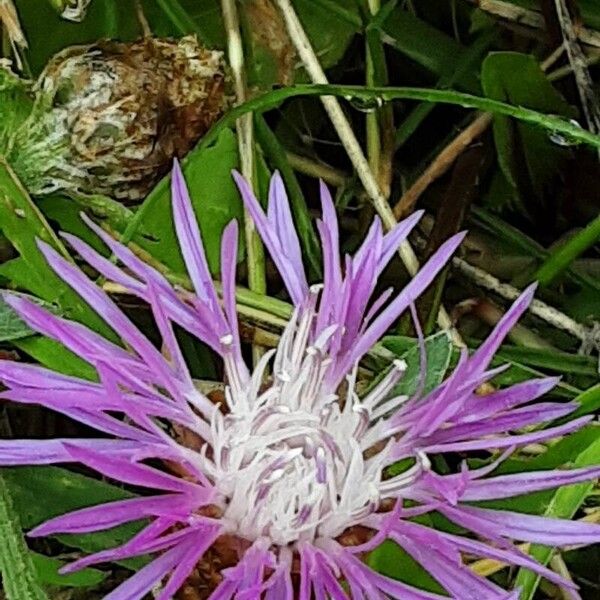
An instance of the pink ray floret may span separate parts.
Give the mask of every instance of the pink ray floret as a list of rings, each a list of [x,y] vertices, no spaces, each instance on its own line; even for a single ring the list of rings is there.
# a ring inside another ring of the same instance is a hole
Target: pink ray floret
[[[174,288],[164,277],[86,218],[87,222],[120,261],[115,265],[76,237],[64,235],[72,247],[93,269],[149,304],[162,339],[162,352],[144,335],[108,295],[77,268],[44,243],[39,245],[52,269],[112,327],[122,343],[110,341],[78,323],[56,316],[23,297],[5,294],[6,301],[34,330],[65,345],[97,370],[97,382],[63,375],[35,365],[0,360],[1,398],[42,405],[96,429],[98,436],[90,439],[0,440],[0,465],[80,463],[113,480],[145,490],[146,494],[72,512],[38,525],[29,535],[96,532],[145,517],[147,525],[125,544],[84,557],[66,568],[70,570],[151,553],[155,558],[105,597],[109,600],[143,600],[152,590],[158,600],[173,598],[205,555],[229,542],[238,559],[222,570],[210,600],[400,599],[405,600],[509,600],[518,598],[518,590],[507,591],[469,569],[463,559],[465,553],[528,568],[577,595],[573,585],[517,549],[515,541],[556,546],[600,542],[600,525],[484,508],[473,503],[579,483],[599,476],[600,467],[493,475],[494,470],[515,446],[547,440],[575,431],[590,419],[564,420],[577,407],[572,403],[534,402],[558,383],[556,378],[533,379],[480,397],[475,390],[495,375],[489,364],[500,344],[531,302],[535,287],[525,290],[476,353],[463,353],[453,373],[432,392],[408,398],[392,393],[407,366],[398,360],[366,395],[358,396],[356,382],[358,362],[439,274],[463,239],[462,233],[445,242],[404,288],[374,297],[378,277],[421,217],[417,212],[386,234],[376,219],[355,255],[340,257],[338,225],[333,201],[325,185],[321,185],[322,217],[317,224],[323,249],[323,284],[309,285],[284,185],[278,173],[272,178],[266,213],[243,178],[235,176],[242,198],[287,288],[295,310],[278,343],[251,372],[244,360],[236,316],[235,279],[238,229],[234,221],[224,230],[221,253],[222,287],[219,295],[213,284],[196,218],[178,164],[172,172],[172,203],[177,235],[193,291]],[[223,359],[226,381],[223,406],[214,404],[195,386],[176,338],[175,325],[200,339]],[[421,590],[373,571],[361,559],[385,539],[395,541],[442,586],[444,595]],[[440,476],[431,466],[431,453],[509,449],[490,466]],[[472,535],[460,535],[436,530],[413,519],[434,510]],[[387,467],[403,459],[405,471],[389,477]],[[190,433],[197,443],[187,447],[176,431]],[[538,427],[560,418],[561,425]]]

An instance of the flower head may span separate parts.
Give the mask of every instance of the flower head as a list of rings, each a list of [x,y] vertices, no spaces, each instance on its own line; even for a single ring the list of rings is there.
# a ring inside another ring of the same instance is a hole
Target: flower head
[[[158,600],[172,599],[204,556],[219,555],[223,567],[210,599],[308,600],[312,598],[429,600],[448,597],[416,589],[372,571],[361,558],[385,539],[393,540],[427,569],[453,599],[517,599],[463,565],[463,552],[526,567],[570,589],[572,585],[519,551],[511,540],[557,545],[600,541],[600,526],[481,508],[472,502],[513,496],[597,477],[600,468],[488,476],[513,447],[562,435],[583,426],[587,417],[526,433],[506,433],[566,416],[574,409],[573,403],[530,403],[556,384],[553,378],[532,380],[480,397],[474,391],[498,371],[488,369],[493,353],[530,302],[534,290],[530,287],[515,303],[490,336],[471,357],[464,351],[452,376],[425,397],[396,396],[392,392],[406,366],[399,360],[363,398],[356,394],[357,363],[434,278],[463,239],[459,234],[446,242],[402,291],[372,298],[379,275],[420,217],[418,212],[385,235],[376,219],[358,252],[340,262],[337,221],[329,191],[321,186],[322,218],[318,223],[324,258],[323,285],[308,285],[286,195],[279,176],[272,178],[266,215],[242,177],[236,177],[244,202],[280,272],[295,307],[277,348],[266,354],[251,374],[243,359],[235,306],[236,222],[224,231],[221,256],[222,292],[219,297],[211,280],[197,224],[178,165],[172,176],[174,221],[193,292],[173,288],[164,277],[88,220],[123,266],[116,266],[75,237],[64,235],[81,257],[103,275],[149,303],[162,337],[162,353],[143,335],[109,297],[76,268],[43,243],[39,244],[52,268],[109,323],[124,343],[119,346],[78,324],[61,318],[18,296],[5,298],[32,328],[63,343],[95,367],[99,381],[89,382],[28,364],[0,361],[0,378],[8,388],[3,398],[46,405],[100,431],[104,437],[42,441],[6,440],[0,443],[0,463],[5,465],[79,462],[110,478],[149,490],[149,494],[72,512],[39,525],[30,535],[93,532],[145,517],[150,523],[126,544],[79,559],[69,569],[151,553],[157,557],[106,597],[110,600],[140,600],[159,586]],[[174,324],[197,336],[223,358],[226,377],[224,401],[218,406],[196,389],[174,335]],[[505,454],[487,467],[445,475],[436,474],[428,457],[433,453],[505,448]],[[434,511],[475,534],[477,538],[433,530],[413,518]],[[407,466],[395,476],[386,468],[401,461]],[[187,435],[169,435],[167,425]],[[273,374],[264,382],[268,364]]]

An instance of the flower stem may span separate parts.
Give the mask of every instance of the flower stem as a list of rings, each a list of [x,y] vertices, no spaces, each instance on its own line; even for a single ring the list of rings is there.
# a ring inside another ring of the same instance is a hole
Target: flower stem
[[[337,98],[330,96],[323,96],[322,101],[333,125],[363,185],[386,229],[392,229],[397,223],[389,204],[381,191],[374,174],[347,118],[343,111]],[[304,65],[314,84],[327,84],[328,81],[314,50],[299,20],[290,0],[276,0],[285,20],[289,34]],[[399,251],[401,259],[411,276],[415,275],[419,268],[418,260],[409,242],[405,241],[400,246]],[[441,306],[438,316],[438,324],[443,329],[448,330],[455,344],[462,346],[464,343],[454,328],[446,310]]]
[[[241,34],[239,16],[235,0],[222,0],[221,4],[227,37],[229,63],[232,71],[237,102],[241,104],[247,100],[247,92],[244,53]],[[266,294],[266,275],[264,249],[254,223],[247,211],[244,212],[244,229],[247,255],[248,283],[250,290],[262,294]],[[248,113],[239,117],[236,124],[241,167],[242,174],[248,182],[252,189],[256,189],[255,180],[254,133],[253,117]],[[261,353],[256,345],[253,350],[255,361],[259,360]]]

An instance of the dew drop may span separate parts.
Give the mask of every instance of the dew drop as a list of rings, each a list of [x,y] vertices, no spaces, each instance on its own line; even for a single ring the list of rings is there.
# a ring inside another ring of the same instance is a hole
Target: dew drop
[[[549,134],[550,141],[559,146],[564,147],[570,147],[578,145],[581,143],[579,140],[574,139],[568,134],[562,132],[554,131]],[[577,120],[573,119],[569,119],[569,123],[574,126],[578,128],[582,129],[581,125]]]
[[[361,112],[367,113],[371,113],[382,107],[385,101],[380,97],[369,98],[365,98],[357,96],[347,96],[346,98],[352,107],[357,110]]]

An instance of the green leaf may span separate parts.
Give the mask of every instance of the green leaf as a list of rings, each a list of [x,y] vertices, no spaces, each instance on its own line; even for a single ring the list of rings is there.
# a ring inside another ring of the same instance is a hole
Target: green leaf
[[[26,337],[31,335],[34,333],[3,300],[0,296],[0,342],[10,341]]]
[[[576,411],[570,415],[571,419],[596,412],[600,409],[600,384],[598,384],[586,390],[575,399],[580,405]]]
[[[29,529],[49,519],[71,511],[108,502],[135,497],[132,493],[110,484],[57,467],[18,467],[1,470],[13,500],[15,509],[24,528]],[[88,534],[54,536],[67,546],[81,549],[87,552],[93,552],[119,545],[127,541],[141,529],[143,523],[138,521],[104,531]],[[144,563],[143,558],[125,562],[129,566],[138,566]]]
[[[322,275],[322,258],[319,244],[302,190],[293,170],[290,166],[284,150],[276,136],[261,115],[257,115],[255,122],[257,139],[272,166],[280,171],[283,178],[292,209],[296,226],[303,250],[303,254],[307,257],[311,269],[320,279]]]
[[[393,390],[394,395],[413,395],[420,385],[421,368],[420,361],[420,349],[415,339],[398,336],[389,336],[382,340],[383,346],[407,362],[407,369],[399,383]],[[427,360],[423,392],[425,394],[437,387],[443,380],[447,372],[452,354],[452,344],[446,332],[440,332],[426,339],[425,344]]]
[[[30,113],[33,107],[33,99],[30,88],[30,82],[21,79],[7,69],[0,66],[0,155],[6,154],[12,134]]]
[[[530,366],[549,370],[563,374],[573,374],[586,375],[593,378],[597,378],[597,361],[593,357],[567,353],[555,350],[549,350],[538,348],[529,348],[507,344],[503,344],[497,354],[497,356],[507,361],[524,364]]]
[[[565,150],[553,143],[547,133],[523,123],[513,121],[505,117],[497,115],[494,120],[493,129],[498,161],[503,173],[519,197],[526,198],[533,195],[540,201],[544,196],[551,179],[566,157]],[[551,114],[573,117],[575,112],[548,80],[533,56],[514,52],[496,52],[489,55],[483,62],[481,75],[483,90],[487,97]]]
[[[85,224],[81,218],[82,207],[72,199],[61,196],[50,196],[45,198],[37,199],[36,203],[46,218],[56,226],[58,231],[72,234],[81,239],[87,243],[100,253],[106,255],[108,254],[107,248],[90,228]],[[112,224],[115,222],[111,219],[107,220]],[[120,220],[115,223],[120,224]]]
[[[55,304],[71,318],[87,325],[98,332],[115,339],[111,329],[82,298],[57,276],[49,266],[37,245],[38,240],[43,240],[58,251],[61,255],[70,260],[70,256],[39,210],[8,165],[0,157],[0,227],[5,235],[19,253],[22,260],[17,263],[21,271],[12,271],[12,280],[20,272],[18,284],[48,302]],[[6,276],[10,265],[15,266],[14,260],[1,266],[1,273]]]
[[[14,508],[9,488],[0,474],[0,571],[2,575],[2,586],[8,600],[47,600],[47,597],[39,585],[31,556],[22,536],[18,513]]]
[[[573,517],[594,487],[594,481],[563,487],[555,491],[544,513],[546,517],[569,519]],[[579,454],[572,456],[569,465],[574,468],[597,465],[600,461],[600,435],[596,440],[583,449]],[[521,600],[532,600],[540,580],[539,576],[525,569],[520,569],[515,580],[515,586],[521,588]],[[553,552],[552,548],[540,545],[533,545],[528,553],[544,566],[550,559]]]
[[[61,344],[49,338],[36,335],[20,339],[13,340],[12,344],[33,358],[42,365],[54,371],[94,381],[98,379],[95,368],[74,353],[69,350]]]
[[[219,269],[220,245],[223,229],[234,218],[241,220],[244,216],[240,197],[231,175],[232,170],[238,166],[237,139],[231,130],[225,129],[213,145],[207,148],[197,148],[190,152],[183,163],[183,170],[194,210],[200,226],[204,247],[211,272],[218,273]],[[137,234],[132,240],[176,274],[183,274],[185,269],[178,245],[172,217],[172,208],[170,192],[170,177],[165,177],[151,192],[132,220],[132,230],[144,231],[143,235]]]
[[[460,89],[474,93],[480,92],[480,85],[473,63],[478,57],[473,57],[471,51],[453,38],[410,12],[397,7],[388,17],[382,25],[383,41],[429,71],[438,78],[443,78],[446,82],[451,81]]]
[[[371,106],[374,102],[386,102],[400,100],[415,100],[461,106],[465,108],[472,108],[511,117],[545,130],[554,135],[559,135],[571,144],[583,143],[596,148],[600,147],[600,135],[595,134],[564,118],[489,98],[448,90],[408,87],[313,84],[289,86],[271,91],[253,98],[231,109],[211,129],[201,141],[198,150],[210,146],[221,133],[235,123],[239,117],[250,112],[263,112],[278,107],[286,100],[297,97],[320,96],[340,96],[356,103]]]
[[[564,272],[575,259],[600,240],[600,215],[594,219],[583,229],[576,233],[563,244],[552,252],[534,275],[532,279],[537,280],[542,287],[549,285],[553,280]]]
[[[45,586],[76,587],[88,587],[97,585],[105,579],[106,574],[101,571],[96,569],[86,568],[80,571],[63,575],[58,572],[66,563],[62,560],[33,552],[29,552],[31,557],[38,581]]]
[[[335,65],[341,59],[352,39],[360,28],[357,24],[358,8],[355,3],[344,0],[332,0],[316,2],[312,0],[295,0],[294,6],[323,68],[329,68]],[[348,14],[348,19],[339,18],[340,10]]]
[[[381,574],[427,591],[440,594],[444,594],[444,590],[428,572],[396,543],[390,540],[386,540],[368,555],[366,562],[373,569]]]
[[[137,39],[142,34],[139,24],[134,16],[130,3],[116,0],[92,0],[86,18],[80,23],[71,22],[62,18],[48,2],[39,0],[17,0],[16,4],[24,31],[28,40],[29,46],[26,56],[29,65],[35,75],[39,73],[53,55],[68,46],[82,44],[92,44],[103,38],[117,38],[124,41]]]
[[[589,448],[600,442],[600,428],[594,425],[589,425],[570,435],[563,438],[545,452],[532,458],[514,455],[505,461],[495,470],[493,475],[498,475],[565,468],[573,468],[579,456]],[[556,492],[555,490],[545,490],[504,499],[491,500],[475,503],[478,505],[494,509],[509,510],[538,515],[545,513]],[[476,459],[469,461],[473,466],[481,466],[482,462]]]
[[[544,260],[549,256],[549,252],[541,245],[529,237],[517,228],[511,225],[492,213],[480,207],[472,206],[470,210],[469,221],[506,245],[507,249],[518,249],[529,258],[534,257],[540,260]],[[575,267],[571,265],[565,270],[565,277],[571,281],[587,289],[591,287],[594,293],[600,292],[600,281]],[[596,294],[593,299],[597,299]]]

